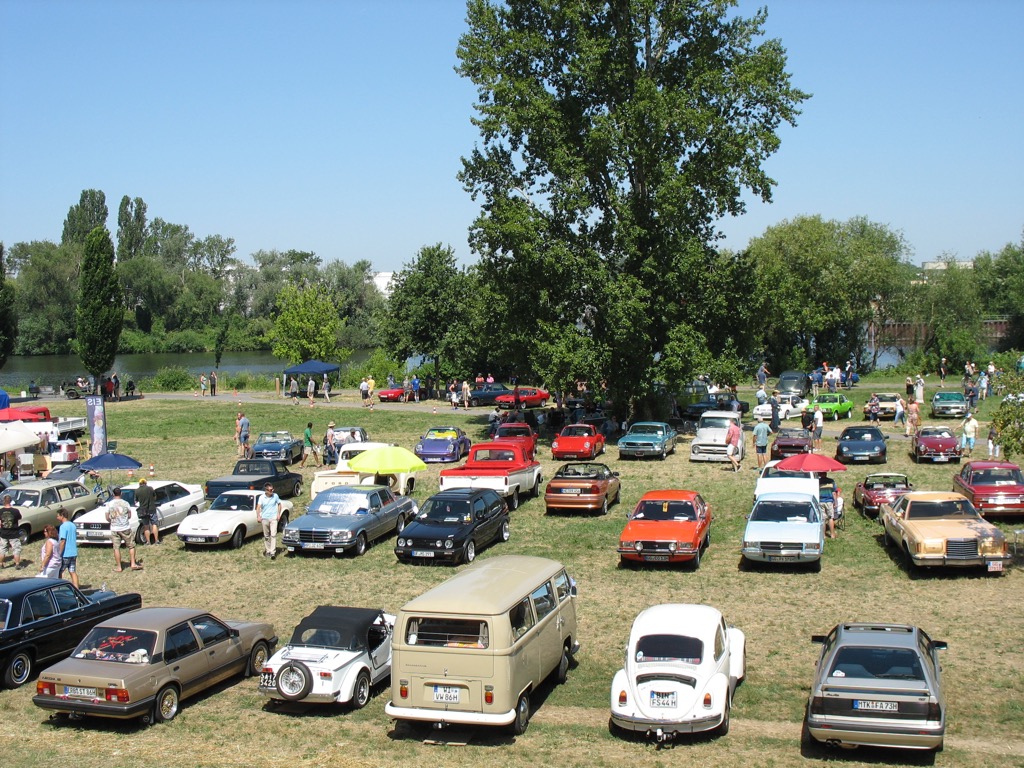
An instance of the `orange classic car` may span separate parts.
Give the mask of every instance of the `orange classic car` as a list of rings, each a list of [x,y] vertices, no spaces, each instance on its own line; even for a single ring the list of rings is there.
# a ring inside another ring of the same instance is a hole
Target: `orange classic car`
[[[697,492],[688,490],[657,490],[646,493],[629,516],[627,524],[620,537],[618,548],[621,563],[625,565],[640,562],[677,562],[690,561],[695,569],[699,567],[702,550],[710,543],[711,507]]]

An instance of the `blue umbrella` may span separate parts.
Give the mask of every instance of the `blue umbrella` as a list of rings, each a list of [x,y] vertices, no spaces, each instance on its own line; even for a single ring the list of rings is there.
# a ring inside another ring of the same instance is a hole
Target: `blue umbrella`
[[[93,457],[79,465],[79,469],[83,471],[95,471],[132,470],[141,468],[142,464],[136,460],[125,455],[114,453],[105,453]]]

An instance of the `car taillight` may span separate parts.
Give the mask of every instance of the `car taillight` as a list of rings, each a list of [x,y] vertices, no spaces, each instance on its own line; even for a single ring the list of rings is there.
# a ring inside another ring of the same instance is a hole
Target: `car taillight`
[[[625,706],[627,702],[627,693],[624,689],[620,691],[618,698],[618,702],[619,706]]]
[[[55,695],[56,687],[54,683],[37,680],[37,689],[36,691],[37,695],[48,695],[52,696]]]
[[[703,707],[706,709],[710,709],[712,705],[712,697],[710,693],[705,693],[703,700]]]
[[[334,674],[330,671],[320,671],[318,676],[323,679],[331,680]]]
[[[600,490],[598,485],[595,484],[590,487],[589,492],[591,495],[595,495],[599,494]]]
[[[104,697],[106,701],[122,703],[127,703],[130,699],[128,691],[126,689],[116,688],[109,688],[104,691]]]
[[[937,703],[929,703],[926,715],[926,720],[931,721],[941,721],[941,706]]]
[[[809,710],[811,714],[821,714],[824,710],[824,701],[823,697],[818,696],[812,697]]]
[[[484,700],[486,704],[493,704],[494,700],[494,693],[493,686],[487,685],[489,686],[485,686]]]
[[[400,698],[405,699],[409,697],[408,680],[400,680],[400,684],[399,691]]]
[[[264,674],[274,674],[274,672],[272,668],[268,666],[266,666],[262,668],[261,673]]]

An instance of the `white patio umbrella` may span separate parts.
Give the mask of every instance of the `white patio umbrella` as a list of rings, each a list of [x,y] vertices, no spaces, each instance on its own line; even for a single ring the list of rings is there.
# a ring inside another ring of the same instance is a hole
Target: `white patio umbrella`
[[[0,424],[0,453],[5,453],[40,444],[40,437],[33,432],[22,422],[9,422]]]

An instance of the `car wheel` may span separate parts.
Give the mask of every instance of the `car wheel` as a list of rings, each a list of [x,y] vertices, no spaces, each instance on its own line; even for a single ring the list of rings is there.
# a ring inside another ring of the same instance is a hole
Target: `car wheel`
[[[289,517],[287,513],[283,513],[279,518],[279,530],[284,528],[289,522]]]
[[[28,544],[31,534],[31,529],[27,526],[21,526],[18,530],[18,537],[20,541],[22,546],[24,546]]]
[[[136,529],[134,536],[135,543],[138,545],[143,545],[146,543],[145,532],[145,527],[140,524]]]
[[[692,569],[696,571],[700,568],[700,564],[701,560],[702,552],[703,541],[699,543],[695,554],[691,561]]]
[[[296,481],[293,487],[292,495],[295,497],[301,496],[302,490],[302,485],[301,481]]]
[[[363,708],[368,702],[370,698],[371,687],[371,683],[369,675],[366,670],[362,670],[357,677],[353,691],[352,702],[352,706],[357,709]]]
[[[470,403],[471,407],[476,407],[480,404],[478,399],[476,398],[471,398]]]
[[[820,557],[813,561],[810,566],[811,573],[820,573],[822,569],[822,562]]]
[[[519,498],[518,489],[515,489],[508,500],[508,505],[510,510],[518,509],[519,503]]]
[[[727,701],[725,705],[722,722],[715,730],[715,735],[720,737],[728,734],[730,727],[731,704]]]
[[[562,652],[557,671],[556,679],[559,684],[563,684],[567,681],[567,676],[570,664],[570,656],[568,646],[563,646]]]
[[[358,536],[356,542],[353,552],[355,556],[360,556],[364,554],[368,547],[367,539],[365,533],[361,532]]]
[[[615,496],[613,502],[613,504],[618,504],[620,500],[620,496],[621,488],[617,488]]]
[[[521,735],[525,733],[529,724],[530,710],[530,705],[528,695],[525,691],[519,698],[516,706],[515,717],[513,724],[513,733],[516,735]]]
[[[838,421],[839,419],[839,415],[838,410],[833,410],[831,415],[833,421]]]
[[[288,661],[278,669],[276,680],[276,688],[281,697],[287,701],[293,702],[303,700],[312,689],[313,679],[311,671],[305,664],[299,661]]]
[[[467,563],[471,563],[475,560],[476,554],[475,543],[471,538],[465,546],[463,557],[463,562]]]
[[[667,447],[663,446],[661,451],[660,458],[661,460],[665,460],[667,457],[667,452],[668,454]]]
[[[541,479],[540,475],[538,475],[532,488],[530,495],[534,498],[538,498],[540,494],[540,487]]]
[[[265,641],[261,640],[255,643],[250,651],[249,662],[246,668],[245,677],[251,677],[260,674],[269,657],[269,646]]]
[[[173,685],[168,685],[161,689],[157,695],[154,707],[154,720],[159,723],[172,721],[178,713],[180,704],[180,699],[178,691]]]
[[[34,664],[33,657],[29,651],[24,649],[18,651],[11,656],[4,669],[3,677],[5,686],[9,688],[16,688],[24,684],[31,676]]]
[[[602,516],[608,515],[608,499],[606,494],[603,498],[601,507],[598,513]]]
[[[239,549],[243,546],[245,529],[244,526],[238,526],[233,533],[230,540],[230,545],[232,549]]]
[[[397,519],[396,524],[396,534],[401,535],[404,530],[406,526],[406,520],[404,516],[400,514]]]
[[[499,534],[498,538],[503,542],[507,542],[510,537],[510,527],[508,519],[504,519],[499,530]]]

